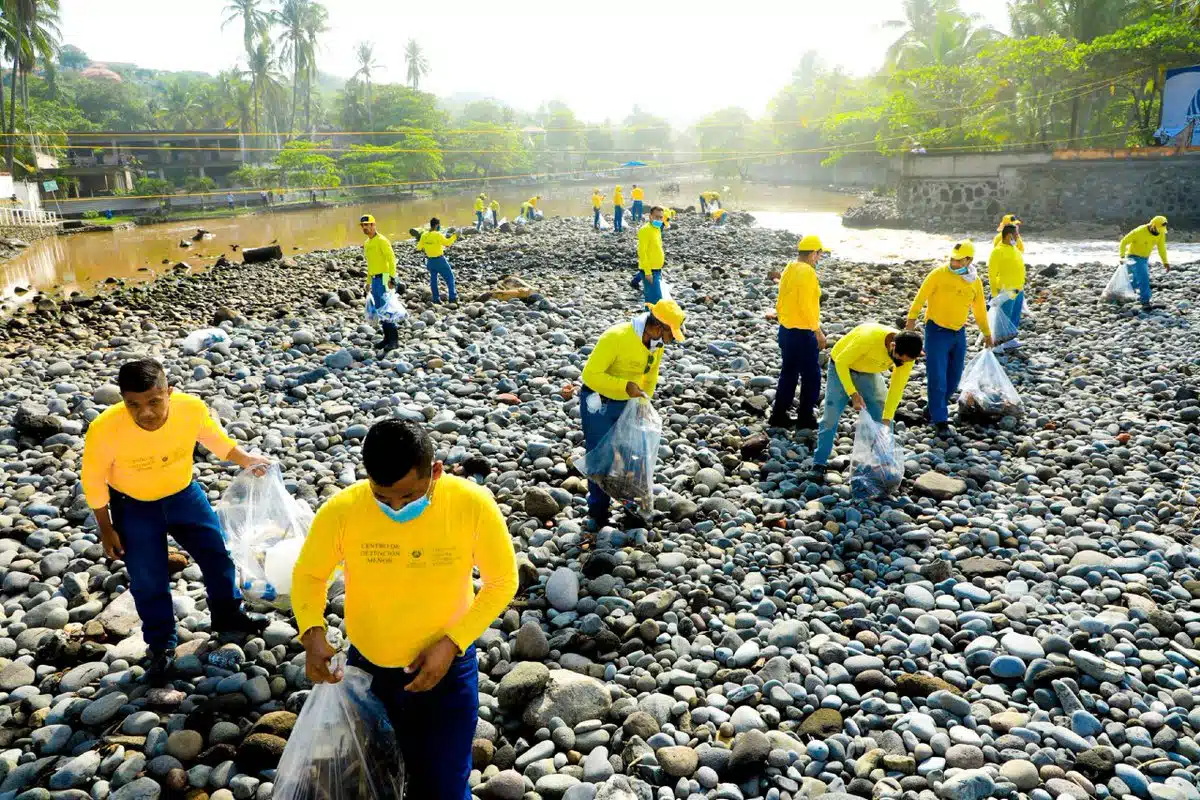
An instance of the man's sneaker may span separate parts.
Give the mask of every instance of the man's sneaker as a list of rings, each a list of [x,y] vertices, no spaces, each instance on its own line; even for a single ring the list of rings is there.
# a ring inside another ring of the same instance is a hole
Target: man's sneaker
[[[817,484],[822,485],[826,483],[826,474],[828,470],[827,465],[813,465],[806,476],[807,480]]]
[[[778,414],[773,413],[768,420],[768,426],[775,428],[794,428],[797,424],[797,420],[786,413]]]
[[[212,628],[219,633],[244,634],[254,635],[261,634],[269,624],[269,620],[265,615],[257,614],[249,614],[240,610],[234,614],[224,617],[212,619]]]
[[[939,436],[944,437],[951,435],[953,433],[953,429],[948,421],[942,421],[934,424],[935,433]]]
[[[151,651],[150,658],[150,663],[146,670],[146,681],[151,688],[163,688],[169,683],[168,675],[173,666],[175,652],[174,648],[158,651]]]

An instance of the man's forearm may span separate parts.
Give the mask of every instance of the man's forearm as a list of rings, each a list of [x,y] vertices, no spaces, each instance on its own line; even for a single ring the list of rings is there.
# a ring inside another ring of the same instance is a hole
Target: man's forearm
[[[94,515],[98,525],[102,530],[113,527],[109,506],[106,505],[102,507],[92,509]]]

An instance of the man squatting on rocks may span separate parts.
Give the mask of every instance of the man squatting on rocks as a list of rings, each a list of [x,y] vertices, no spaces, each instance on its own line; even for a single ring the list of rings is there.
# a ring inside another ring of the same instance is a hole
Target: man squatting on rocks
[[[372,675],[371,692],[380,700],[397,735],[408,777],[407,795],[415,800],[471,800],[468,784],[478,712],[478,666],[474,642],[513,599],[518,585],[514,550],[502,513],[488,490],[465,479],[445,474],[426,431],[414,423],[391,418],[374,424],[363,441],[362,456],[368,478],[336,493],[319,509],[293,571],[293,606],[306,656],[306,674],[313,682],[338,682],[341,671],[331,672],[329,660],[335,653],[326,638],[325,608],[328,579],[341,563],[346,577],[345,625],[352,643],[347,663]],[[472,569],[478,568],[482,587],[475,595]]]
[[[200,398],[173,390],[160,363],[146,359],[123,364],[117,378],[123,402],[106,409],[92,422],[86,435],[81,474],[82,489],[99,527],[101,542],[109,559],[123,559],[150,656],[147,678],[151,686],[164,686],[172,664],[177,637],[168,570],[167,534],[191,555],[203,573],[213,631],[225,633],[261,633],[269,623],[265,616],[245,614],[220,523],[201,485],[193,479],[193,451],[197,441],[216,456],[245,468],[265,467],[271,460],[259,455],[248,454],[223,431]]]
[[[640,397],[652,398],[658,382],[664,345],[685,340],[683,325],[686,315],[674,300],[661,300],[649,308],[649,312],[637,315],[631,321],[615,325],[602,334],[588,358],[582,373],[583,388],[580,394],[580,413],[587,451],[594,450],[620,417],[628,401]],[[596,529],[608,524],[611,500],[597,485],[588,481],[588,500],[589,516]]]
[[[433,304],[441,304],[438,282],[439,276],[446,282],[449,303],[457,303],[457,295],[455,279],[450,263],[444,254],[445,248],[451,246],[457,239],[457,234],[452,234],[447,238],[440,230],[440,220],[434,216],[429,223],[429,230],[423,233],[416,245],[416,249],[426,254],[426,265],[429,275]]]
[[[376,307],[382,307],[390,283],[394,285],[396,278],[396,258],[390,241],[377,231],[374,215],[366,214],[360,217],[360,225],[367,239],[364,245],[364,256],[367,266],[367,278],[368,290]],[[398,331],[394,323],[381,321],[381,326],[384,336],[383,340],[377,344],[377,348],[385,350],[393,349],[399,346]]]
[[[1151,309],[1151,290],[1149,274],[1149,258],[1156,247],[1161,261],[1166,272],[1170,271],[1166,247],[1167,217],[1155,216],[1148,224],[1140,226],[1129,232],[1120,242],[1120,259],[1129,258],[1128,267],[1132,284],[1138,291],[1140,301],[1145,309]]]

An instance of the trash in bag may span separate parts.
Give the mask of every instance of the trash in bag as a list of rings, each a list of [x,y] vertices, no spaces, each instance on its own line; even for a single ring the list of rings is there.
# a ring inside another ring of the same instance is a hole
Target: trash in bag
[[[184,340],[182,347],[184,352],[188,354],[197,354],[212,347],[217,344],[228,342],[230,337],[222,328],[206,328],[191,332]]]
[[[1006,291],[998,294],[989,302],[988,319],[994,344],[999,344],[1011,340],[1017,336],[1018,330],[1011,318],[1004,308],[1005,304],[1016,298],[1016,292]]]
[[[527,224],[528,220],[523,216],[518,216],[514,221],[515,224],[523,225]]]
[[[661,420],[648,398],[642,397],[627,402],[621,416],[596,447],[588,452],[575,466],[614,500],[635,502],[643,514],[649,514],[652,509],[654,474],[662,432]]]
[[[1007,416],[1019,416],[1024,408],[1020,397],[1001,364],[991,349],[985,349],[971,361],[961,382],[958,403],[960,416],[968,420],[991,421]]]
[[[366,304],[366,317],[369,322],[376,322],[397,323],[403,320],[407,315],[407,310],[395,291],[389,290],[385,292],[382,305],[376,306],[373,294],[368,294]]]
[[[314,686],[296,721],[278,765],[272,797],[276,800],[398,800],[403,797],[404,767],[394,730],[380,701],[369,692],[372,675],[354,667],[345,667],[342,680],[337,683],[321,683]]]
[[[536,222],[544,219],[544,214],[542,210],[534,208],[533,213],[533,218]]]
[[[860,412],[856,427],[855,438],[851,455],[851,468],[850,487],[854,496],[861,499],[870,499],[889,494],[900,486],[904,476],[904,451],[897,441],[889,424],[877,421],[864,409]]]
[[[602,213],[599,217],[599,230],[607,230],[611,229],[611,225]]]
[[[230,555],[239,572],[239,584],[246,598],[267,602],[284,609],[290,608],[291,573],[314,516],[309,506],[289,495],[278,465],[272,465],[260,476],[253,469],[244,471],[236,477],[222,497],[218,511],[226,536]]]
[[[672,292],[669,284],[660,271],[659,276],[659,282],[661,295],[661,299],[666,300],[672,300],[673,298]]]
[[[1102,301],[1119,303],[1132,301],[1137,299],[1137,293],[1133,286],[1128,265],[1122,262],[1116,269],[1101,296]]]

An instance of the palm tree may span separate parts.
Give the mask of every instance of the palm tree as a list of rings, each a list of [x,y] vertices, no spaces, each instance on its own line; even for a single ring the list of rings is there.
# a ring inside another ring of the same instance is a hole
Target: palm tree
[[[358,61],[359,68],[355,74],[355,78],[361,77],[365,84],[368,127],[373,129],[372,103],[371,96],[372,78],[373,72],[380,67],[379,63],[375,60],[372,43],[363,41],[356,46],[356,57]]]
[[[312,131],[311,113],[313,84],[318,78],[316,55],[320,48],[319,42],[320,36],[328,31],[328,11],[320,2],[310,2],[307,7],[303,26],[306,42],[305,97],[305,128],[311,135]]]
[[[22,81],[22,105],[27,115],[28,109],[28,95],[27,78],[39,61],[45,63],[53,60],[60,46],[60,0],[4,0],[0,7],[11,28],[11,38],[5,42],[5,52],[13,61],[9,116],[8,167],[11,174],[14,158],[14,137],[16,122],[15,110],[18,78]]]
[[[288,133],[294,132],[296,110],[301,85],[306,86],[306,117],[311,111],[311,87],[315,72],[315,56],[320,35],[328,30],[327,21],[327,12],[324,6],[314,0],[283,0],[280,8],[274,15],[274,20],[283,27],[280,38],[282,59],[291,66],[293,74],[292,103]]]
[[[283,79],[278,70],[279,65],[272,50],[270,41],[264,39],[259,41],[249,59],[248,70],[251,76],[251,90],[253,109],[253,125],[256,133],[261,133],[262,127],[261,111],[265,106],[272,121],[277,119],[274,111],[284,96]],[[256,146],[263,147],[260,137]],[[277,127],[272,123],[271,130],[278,131]]]
[[[905,19],[885,22],[883,27],[903,30],[902,34],[888,47],[886,64],[893,69],[907,69],[931,66],[959,66],[976,55],[988,44],[1003,36],[998,31],[980,24],[980,15],[966,14],[959,8],[957,0],[904,0]]]
[[[222,30],[230,24],[235,23],[240,19],[242,23],[244,48],[248,57],[254,52],[257,41],[266,36],[270,26],[271,20],[270,13],[262,7],[266,4],[263,0],[229,0],[229,4],[225,8],[226,17],[222,24]]]
[[[1101,36],[1115,31],[1132,20],[1142,4],[1134,0],[1009,0],[1008,11],[1013,35],[1018,37],[1056,35],[1072,40],[1087,43]],[[1160,5],[1167,5],[1160,0]]]
[[[414,38],[410,38],[405,47],[405,57],[407,70],[406,74],[408,83],[413,90],[419,90],[419,82],[430,73],[428,62],[420,45]]]

